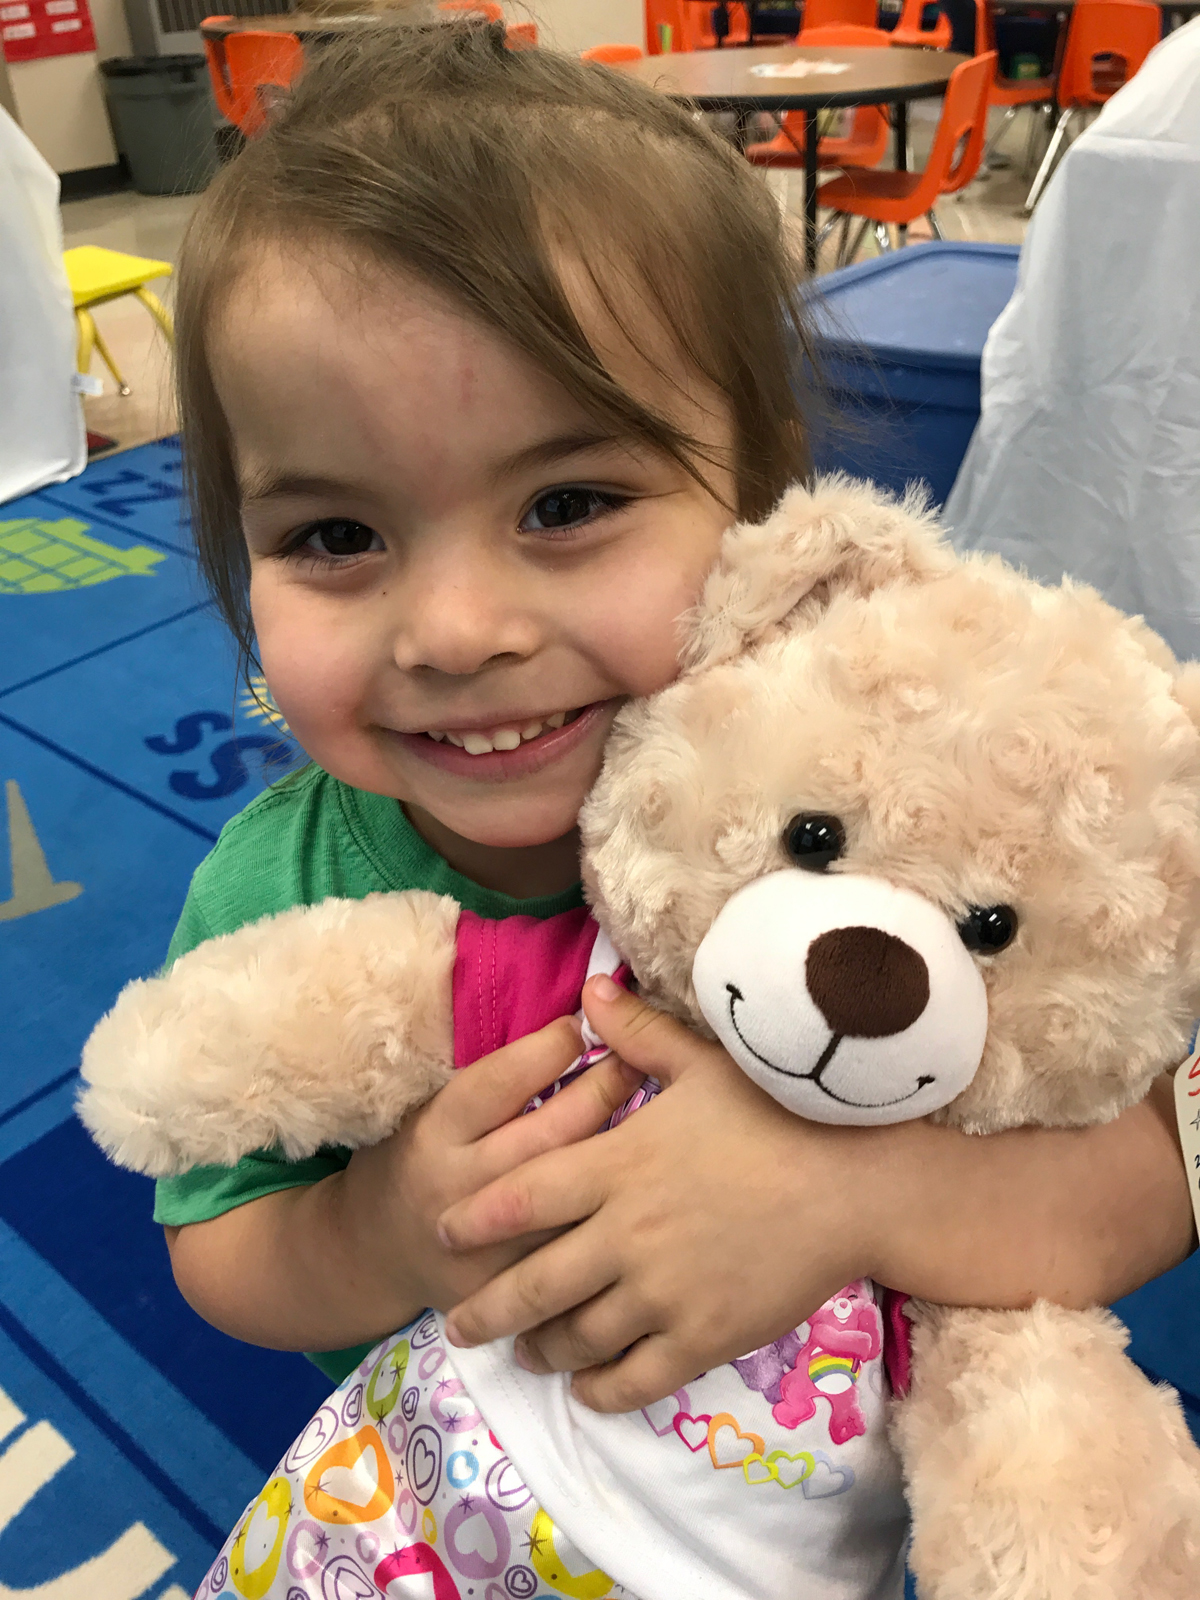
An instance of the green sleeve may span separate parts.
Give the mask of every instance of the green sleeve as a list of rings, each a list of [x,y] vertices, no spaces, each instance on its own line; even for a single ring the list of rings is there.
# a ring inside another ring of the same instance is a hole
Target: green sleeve
[[[347,1166],[351,1152],[343,1147],[330,1147],[305,1160],[289,1162],[276,1151],[257,1151],[241,1159],[234,1167],[202,1166],[172,1178],[160,1179],[156,1184],[154,1220],[164,1226],[181,1226],[209,1220],[241,1205],[283,1189],[315,1183]],[[190,890],[168,950],[166,966],[215,935],[202,909],[203,880],[199,872]],[[342,1351],[310,1353],[309,1359],[337,1386],[369,1352],[369,1344]]]

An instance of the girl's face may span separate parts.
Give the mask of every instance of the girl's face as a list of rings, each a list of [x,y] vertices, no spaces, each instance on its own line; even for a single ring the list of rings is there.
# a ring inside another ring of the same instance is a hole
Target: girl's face
[[[735,492],[729,473],[710,472],[714,495],[669,461],[604,432],[548,374],[427,287],[384,271],[350,273],[316,256],[270,253],[242,278],[213,337],[213,368],[234,445],[251,567],[251,604],[261,661],[271,692],[299,742],[314,760],[345,783],[403,800],[416,824],[454,860],[453,838],[488,847],[541,846],[569,834],[599,767],[605,736],[622,701],[664,687],[677,673],[677,619],[696,598],[728,522]],[[659,376],[611,326],[580,312],[617,381],[729,459],[732,431],[723,405],[681,370]]]

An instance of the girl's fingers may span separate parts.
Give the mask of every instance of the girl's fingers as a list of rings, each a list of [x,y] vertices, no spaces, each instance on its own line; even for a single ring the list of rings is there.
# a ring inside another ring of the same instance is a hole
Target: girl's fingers
[[[531,1253],[453,1309],[446,1320],[446,1334],[451,1345],[469,1347],[520,1334],[588,1300],[605,1290],[617,1276],[617,1268],[588,1236],[588,1229],[570,1231]]]
[[[532,1097],[550,1085],[569,1068],[582,1050],[581,1028],[575,1019],[567,1017],[498,1050],[457,1072],[434,1100],[448,1142],[457,1145],[471,1144],[518,1115]]]
[[[661,1400],[693,1381],[702,1367],[691,1353],[668,1334],[653,1333],[640,1340],[624,1355],[617,1360],[575,1373],[571,1386],[572,1396],[591,1409],[603,1413],[619,1413],[635,1411]]]
[[[665,1087],[697,1060],[697,1054],[717,1048],[700,1040],[681,1023],[621,988],[606,976],[589,980],[583,991],[584,1009],[591,1025],[616,1054],[643,1074],[653,1076]]]
[[[463,1252],[512,1240],[529,1233],[566,1227],[593,1215],[608,1193],[607,1168],[603,1153],[584,1143],[548,1151],[522,1164],[447,1208],[437,1220],[437,1237],[445,1249]]]
[[[522,1335],[517,1341],[518,1360],[530,1370],[538,1373],[577,1372],[612,1361],[648,1334],[659,1331],[647,1307],[637,1305],[625,1285],[613,1285],[589,1302]]]
[[[477,1146],[478,1178],[481,1183],[508,1172],[542,1154],[585,1139],[599,1131],[644,1079],[642,1074],[613,1055],[603,1059],[529,1115],[517,1117],[483,1138]]]

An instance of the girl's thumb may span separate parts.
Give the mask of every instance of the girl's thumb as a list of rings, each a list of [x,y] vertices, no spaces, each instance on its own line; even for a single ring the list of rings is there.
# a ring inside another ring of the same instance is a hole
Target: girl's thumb
[[[590,980],[583,990],[584,1009],[591,1025],[610,1048],[631,1067],[655,1078],[665,1087],[677,1077],[695,1057],[697,1040],[681,1023],[623,989],[606,976],[601,975]]]

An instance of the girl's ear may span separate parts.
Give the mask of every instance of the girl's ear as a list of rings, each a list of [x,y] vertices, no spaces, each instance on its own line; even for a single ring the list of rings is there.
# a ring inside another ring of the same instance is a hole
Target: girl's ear
[[[735,524],[725,533],[716,564],[708,577],[699,602],[685,618],[682,666],[690,672],[729,660],[782,629],[809,625],[835,594],[847,590],[860,594],[897,581],[924,582],[953,568],[957,560],[927,508],[925,495],[914,486],[901,502],[872,485],[840,474],[817,480],[811,489],[797,486],[788,490],[772,513],[760,524]]]

